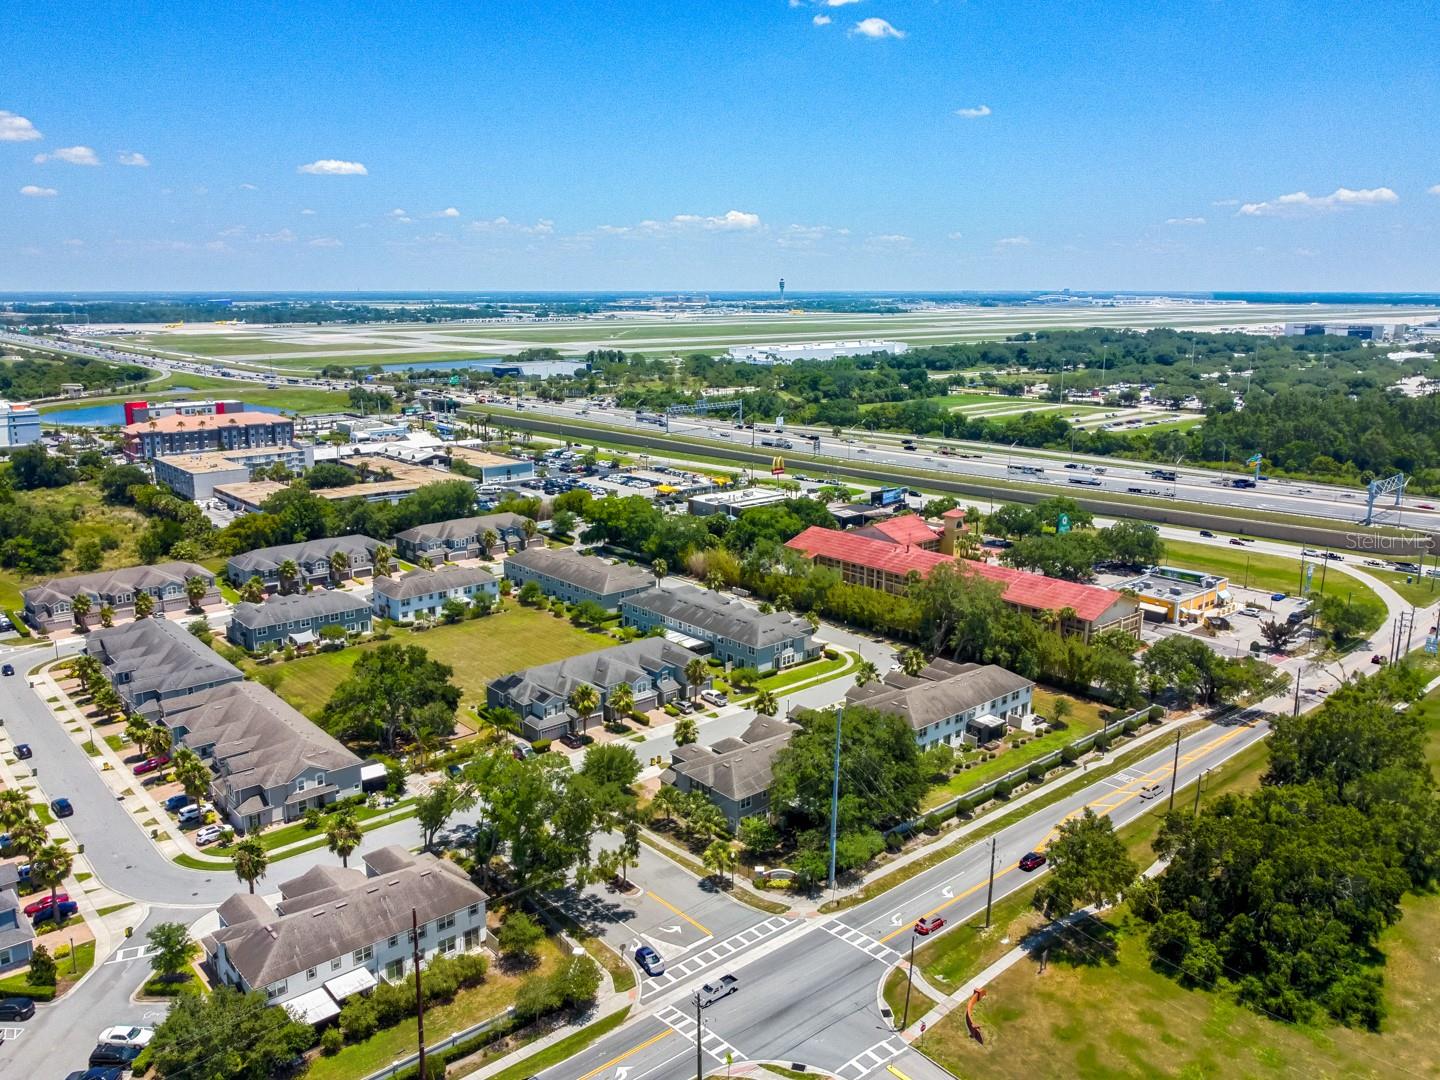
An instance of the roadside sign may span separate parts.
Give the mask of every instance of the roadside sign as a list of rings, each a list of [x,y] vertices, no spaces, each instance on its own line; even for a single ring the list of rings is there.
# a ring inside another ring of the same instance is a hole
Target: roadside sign
[[[1257,452],[1245,460],[1248,466],[1257,466],[1262,462],[1263,458],[1261,453]]]
[[[777,456],[773,458],[771,471],[773,475],[778,476],[782,475],[786,471],[782,457]]]
[[[1059,535],[1067,534],[1070,530],[1070,519],[1068,513],[1062,512],[1058,516],[1056,530]]]

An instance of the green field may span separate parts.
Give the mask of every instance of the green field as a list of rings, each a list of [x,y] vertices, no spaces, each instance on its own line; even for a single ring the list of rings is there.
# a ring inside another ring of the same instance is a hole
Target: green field
[[[86,399],[82,402],[57,402],[39,406],[42,418],[51,419],[56,414],[71,410],[140,399],[147,400],[161,400],[192,397],[198,394],[209,394],[301,413],[335,411],[349,408],[349,399],[346,393],[303,387],[280,387],[271,389],[251,383],[185,372],[179,375],[169,374],[129,393]]]
[[[1179,567],[1200,570],[1228,577],[1232,585],[1299,595],[1302,583],[1301,560],[1260,552],[1250,552],[1242,547],[1222,546],[1185,541],[1165,540],[1165,563]],[[1314,591],[1370,604],[1383,611],[1385,606],[1373,589],[1342,571],[1328,572],[1320,564],[1316,568],[1312,583]]]
[[[390,639],[403,645],[420,645],[435,659],[454,668],[454,681],[464,691],[463,704],[483,703],[486,684],[499,675],[617,644],[611,637],[577,629],[566,620],[509,602],[502,613],[421,632],[397,630]],[[277,692],[302,712],[311,717],[317,716],[336,686],[345,678],[363,652],[376,646],[372,643],[338,651],[321,653],[281,663],[277,669],[283,674]]]
[[[1356,567],[1364,574],[1385,583],[1409,603],[1418,607],[1427,607],[1440,599],[1440,580],[1430,577],[1419,577],[1395,571],[1364,567]]]

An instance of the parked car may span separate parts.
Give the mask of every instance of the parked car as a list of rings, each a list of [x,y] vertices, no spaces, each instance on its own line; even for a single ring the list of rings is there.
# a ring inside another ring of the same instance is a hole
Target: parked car
[[[164,801],[162,805],[166,811],[174,812],[178,811],[188,805],[191,801],[189,795],[184,792],[171,796]]]
[[[1031,851],[1021,857],[1018,864],[1021,870],[1027,872],[1033,871],[1044,865],[1046,861],[1045,855],[1039,852]]]
[[[523,761],[535,755],[534,749],[528,743],[516,743],[512,748],[512,753],[516,760]]]
[[[66,900],[46,908],[37,913],[32,919],[32,927],[37,927],[42,923],[53,920],[58,923],[62,923],[72,916],[78,913],[78,902]]]
[[[103,1043],[96,1046],[91,1052],[88,1062],[89,1066],[115,1068],[123,1071],[130,1068],[134,1061],[142,1051],[141,1047],[135,1046],[108,1044]]]
[[[33,751],[29,744],[26,743],[17,744],[14,748],[15,755],[19,759],[30,759],[33,755]]]
[[[725,694],[717,690],[712,689],[708,689],[701,692],[701,698],[709,704],[719,707],[727,704],[728,700]]]
[[[53,900],[49,894],[26,905],[23,910],[26,917],[32,917],[41,911],[49,907],[54,903],[66,902],[70,899],[67,892],[62,891],[57,893]]]
[[[715,982],[703,984],[699,991],[702,1007],[708,1007],[739,990],[739,978],[731,973],[723,976]]]
[[[1272,603],[1285,600],[1288,594],[1282,592],[1278,592],[1271,594]]]
[[[1386,665],[1388,662],[1388,657],[1378,653],[1371,656],[1371,663],[1377,665]]]
[[[657,950],[647,945],[643,945],[636,949],[634,956],[636,963],[648,974],[652,976],[661,976],[664,972],[664,962]]]
[[[193,837],[195,843],[201,847],[219,840],[226,831],[224,827],[218,824],[210,824],[202,827],[196,831]]]
[[[153,1028],[133,1025],[119,1025],[110,1027],[102,1031],[97,1041],[102,1044],[142,1047],[148,1045],[155,1033]]]
[[[30,1019],[35,1013],[35,1005],[31,998],[17,996],[0,999],[0,1020],[18,1021]]]
[[[153,772],[169,764],[171,759],[168,755],[163,754],[148,758],[134,767],[133,773],[138,776]]]
[[[932,917],[922,917],[914,924],[914,932],[922,936],[926,936],[937,931],[943,927],[946,923],[944,918],[937,916]]]
[[[74,807],[68,798],[62,797],[51,800],[50,807],[52,811],[57,818],[64,818],[73,815],[74,811]]]
[[[121,1068],[109,1067],[93,1067],[85,1070],[72,1072],[67,1076],[65,1080],[122,1080],[123,1074]]]
[[[1157,798],[1163,793],[1163,788],[1161,784],[1157,783],[1150,783],[1143,786],[1138,793],[1140,799],[1147,800]]]
[[[202,820],[203,813],[200,807],[193,803],[189,803],[181,808],[177,814],[177,819],[181,825],[198,823]]]

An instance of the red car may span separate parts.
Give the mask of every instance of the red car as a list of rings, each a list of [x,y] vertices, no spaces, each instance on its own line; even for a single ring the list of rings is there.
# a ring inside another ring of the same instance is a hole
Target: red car
[[[171,759],[168,755],[160,755],[151,757],[135,766],[133,771],[136,776],[152,772],[169,764]]]
[[[927,918],[923,917],[918,920],[914,927],[914,932],[922,936],[926,936],[939,930],[945,925],[945,920],[941,917],[936,916]]]
[[[48,895],[27,905],[24,909],[24,915],[31,917],[52,907],[52,898]],[[69,901],[68,893],[62,891],[56,894],[53,903],[64,903]]]
[[[1021,857],[1018,863],[1019,868],[1023,871],[1029,872],[1037,869],[1045,864],[1046,858],[1044,854],[1032,851]]]
[[[1434,510],[1435,508],[1434,504],[1424,503],[1417,504],[1417,508],[1425,510]]]

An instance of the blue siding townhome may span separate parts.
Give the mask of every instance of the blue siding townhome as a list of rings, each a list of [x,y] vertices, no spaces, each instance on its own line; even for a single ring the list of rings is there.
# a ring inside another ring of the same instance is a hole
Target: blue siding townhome
[[[372,623],[371,606],[364,600],[346,591],[322,591],[273,596],[259,604],[242,602],[236,605],[227,632],[227,640],[253,653],[267,646],[308,645],[322,640],[321,632],[326,625],[340,626],[348,633],[369,633]]]
[[[535,524],[529,519],[511,512],[455,519],[416,526],[395,534],[396,553],[402,558],[415,563],[425,556],[437,564],[442,562],[492,558],[506,552],[544,544],[543,536],[526,537],[526,526]],[[488,550],[484,541],[486,532],[495,534],[496,542]]]
[[[593,600],[611,612],[617,610],[622,600],[653,587],[654,579],[650,571],[589,555],[581,555],[569,549],[551,549],[536,547],[509,556],[504,564],[505,575],[518,587],[535,580],[546,595],[559,598],[570,604]]]
[[[143,619],[120,626],[91,632],[85,643],[85,652],[97,658],[105,675],[129,712],[141,712],[146,705],[167,701],[243,679],[243,673],[178,624],[165,620]]]
[[[937,658],[917,676],[909,676],[894,668],[882,680],[850,688],[846,701],[900,716],[912,726],[920,750],[942,743],[957,747],[981,745],[1002,737],[1010,727],[1033,731],[1037,719],[1032,712],[1033,681],[995,665],[963,664]]]
[[[620,611],[625,624],[648,632],[656,627],[708,643],[714,660],[765,671],[788,667],[818,657],[821,647],[812,640],[813,630],[808,620],[782,611],[765,615],[738,599],[691,586],[673,588],[654,588],[621,600]]]
[[[469,604],[482,597],[492,604],[498,597],[498,581],[493,575],[479,568],[450,567],[431,571],[417,570],[397,576],[377,576],[374,581],[371,607],[376,618],[386,618],[399,622],[410,622],[416,619],[438,618],[446,601],[453,599]]]
[[[17,892],[19,863],[0,863],[0,973],[30,963],[33,948],[34,934],[30,918],[23,914],[23,901],[19,899]]]

